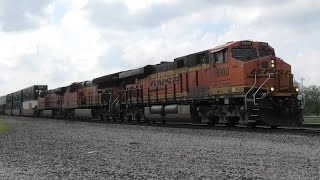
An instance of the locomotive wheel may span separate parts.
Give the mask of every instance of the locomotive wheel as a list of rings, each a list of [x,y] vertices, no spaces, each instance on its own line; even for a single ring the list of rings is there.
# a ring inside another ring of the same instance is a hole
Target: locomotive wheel
[[[228,121],[227,126],[230,127],[234,127],[237,123],[237,118],[235,117],[231,117],[227,119],[229,120]]]
[[[139,123],[140,123],[141,117],[139,113],[136,113],[135,116],[135,120]]]
[[[125,120],[125,116],[126,117],[122,112],[117,119],[117,116],[116,119],[117,121],[118,119],[122,122],[126,121]]]
[[[256,124],[254,123],[250,123],[246,125],[248,126],[246,127],[251,128],[256,128]]]
[[[219,119],[220,119],[218,116],[214,116],[212,120],[212,125],[214,126],[219,123]]]
[[[215,126],[217,124],[214,122],[209,122],[208,124],[207,122],[208,126]]]
[[[114,115],[111,116],[113,122],[116,122],[117,120],[116,116]]]
[[[126,115],[125,118],[127,121],[128,122],[132,122],[132,116],[130,115]]]
[[[109,122],[110,121],[110,117],[106,115],[101,115],[101,119],[102,121],[106,121]]]

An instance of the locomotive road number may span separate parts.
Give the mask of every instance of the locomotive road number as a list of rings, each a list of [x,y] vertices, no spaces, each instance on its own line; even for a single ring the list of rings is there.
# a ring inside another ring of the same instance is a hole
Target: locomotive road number
[[[217,68],[215,72],[215,76],[218,77],[222,77],[230,75],[229,74],[229,68],[227,67],[225,68]]]

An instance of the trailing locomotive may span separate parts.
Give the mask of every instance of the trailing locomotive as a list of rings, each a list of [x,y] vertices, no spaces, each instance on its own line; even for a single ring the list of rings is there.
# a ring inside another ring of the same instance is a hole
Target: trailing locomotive
[[[298,98],[299,90],[293,83],[293,76],[290,65],[276,56],[274,50],[267,42],[235,41],[207,50],[177,58],[170,62],[162,62],[156,65],[149,65],[136,69],[115,73],[84,82],[74,83],[69,86],[42,92],[38,99],[37,115],[46,116],[59,116],[75,118],[98,118],[109,120],[156,122],[167,122],[180,121],[199,122],[211,124],[226,124],[232,126],[236,124],[245,124],[252,126],[263,124],[273,127],[280,126],[293,126],[300,125],[303,121],[301,103]],[[6,97],[7,102],[6,111],[15,109],[14,93]]]

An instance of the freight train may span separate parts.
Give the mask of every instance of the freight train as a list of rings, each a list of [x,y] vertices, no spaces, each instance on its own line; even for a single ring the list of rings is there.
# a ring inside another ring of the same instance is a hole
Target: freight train
[[[199,122],[211,125],[224,124],[231,126],[238,124],[245,124],[249,126],[266,125],[273,127],[282,126],[296,126],[302,124],[303,120],[301,102],[299,98],[299,88],[294,85],[293,76],[290,65],[275,55],[275,51],[268,43],[245,40],[232,42],[210,49],[176,58],[171,61],[115,73],[96,78],[91,81],[77,82],[64,87],[48,90],[46,85],[37,85],[12,93],[0,98],[0,105],[1,111],[8,115],[36,116],[101,119],[107,121],[166,122]]]

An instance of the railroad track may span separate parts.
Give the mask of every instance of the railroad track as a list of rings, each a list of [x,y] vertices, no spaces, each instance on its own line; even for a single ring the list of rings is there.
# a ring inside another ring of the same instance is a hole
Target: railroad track
[[[228,126],[223,124],[218,124],[214,126],[202,123],[179,123],[165,122],[167,123],[158,122],[154,123],[150,122],[146,123],[147,122],[142,122],[110,121],[106,121],[99,119],[88,120],[84,119],[80,120],[78,119],[76,120],[70,120],[72,121],[76,121],[93,122],[97,123],[114,124],[120,124],[142,126],[159,127],[176,128],[197,129],[219,130],[234,131],[239,131],[254,132],[261,133],[259,132],[270,133],[298,133],[296,134],[303,133],[313,133],[317,134],[317,132],[320,136],[320,125],[312,125],[310,124],[306,125],[302,125],[298,127],[283,127],[271,128],[268,126],[257,126],[254,128],[250,128],[244,125],[238,125],[231,127]]]
[[[59,117],[52,118],[48,117],[37,117],[44,119],[50,119],[63,120],[67,122],[65,123],[80,122],[100,123],[109,124],[119,124],[139,126],[159,127],[174,128],[197,129],[217,130],[232,131],[240,131],[258,133],[280,133],[309,134],[320,134],[320,125],[314,125],[310,124],[302,125],[298,127],[283,127],[271,128],[268,126],[257,126],[254,128],[250,128],[244,125],[236,125],[232,127],[227,126],[222,124],[218,124],[214,126],[201,123],[176,123],[168,122],[164,123],[160,122],[153,123],[153,122],[138,122],[116,121],[107,121],[99,119],[71,119]],[[0,117],[20,118],[20,116],[12,116],[0,115]],[[23,117],[26,118],[38,118],[36,117]]]

